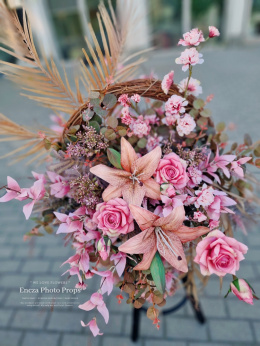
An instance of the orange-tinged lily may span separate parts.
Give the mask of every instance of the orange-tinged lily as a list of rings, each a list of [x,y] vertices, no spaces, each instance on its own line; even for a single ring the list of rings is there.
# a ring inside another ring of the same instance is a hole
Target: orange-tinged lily
[[[209,228],[201,226],[192,228],[182,225],[185,218],[185,211],[183,206],[176,207],[167,217],[160,217],[145,209],[134,205],[129,205],[132,214],[139,226],[142,232],[131,238],[119,247],[119,251],[131,254],[143,254],[143,260],[133,269],[138,270],[145,270],[149,269],[154,256],[157,250],[167,261],[171,265],[178,270],[184,272],[188,271],[187,263],[182,244],[183,243],[193,240],[200,236],[209,232]]]
[[[162,154],[159,146],[154,149],[149,153],[139,158],[138,157],[134,149],[126,139],[122,137],[121,140],[121,165],[123,169],[112,168],[102,164],[95,166],[90,169],[90,172],[108,182],[109,186],[104,191],[102,197],[105,202],[113,198],[122,197],[128,204],[132,204],[140,206],[143,200],[144,196],[154,199],[160,199],[160,185],[152,178],[151,178],[157,167]]]

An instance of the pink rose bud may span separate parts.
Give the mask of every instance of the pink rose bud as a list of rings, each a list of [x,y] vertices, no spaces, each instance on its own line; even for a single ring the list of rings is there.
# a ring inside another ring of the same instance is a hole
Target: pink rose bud
[[[111,240],[109,238],[103,239],[105,238],[101,238],[98,242],[97,249],[99,253],[100,257],[101,255],[102,260],[106,261],[109,256],[110,252]]]
[[[243,301],[249,304],[253,305],[253,299],[260,299],[253,293],[255,293],[253,289],[247,281],[243,279],[239,279],[237,278],[230,284],[230,288],[228,292],[225,297],[231,292],[238,297],[238,299]]]

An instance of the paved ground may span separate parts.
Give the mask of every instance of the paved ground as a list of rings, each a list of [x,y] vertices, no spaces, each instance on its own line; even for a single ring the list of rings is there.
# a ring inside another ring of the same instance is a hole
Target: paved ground
[[[88,290],[78,295],[62,294],[63,300],[68,302],[68,307],[55,307],[53,311],[45,307],[25,307],[26,297],[34,298],[30,302],[41,302],[40,298],[53,298],[53,302],[58,303],[60,295],[46,294],[23,294],[19,292],[20,287],[29,288],[46,287],[53,288],[61,285],[48,283],[60,281],[60,265],[73,252],[68,248],[63,248],[62,236],[47,236],[30,243],[22,243],[22,236],[30,227],[31,223],[25,221],[19,203],[15,202],[1,205],[0,216],[0,346],[77,346],[133,346],[129,339],[131,320],[131,308],[125,304],[117,305],[116,291],[109,297],[108,304],[111,315],[108,327],[99,321],[100,327],[104,333],[103,337],[93,338],[86,329],[81,328],[80,320],[89,321],[91,315],[79,310],[76,305],[87,300],[91,292],[95,291],[96,281],[89,285]],[[138,346],[181,346],[260,345],[260,303],[256,302],[254,307],[249,306],[230,296],[227,300],[223,299],[230,278],[224,281],[223,290],[220,294],[217,278],[212,278],[200,300],[208,322],[202,326],[197,323],[188,304],[176,313],[161,320],[161,328],[158,332],[144,315],[141,322],[141,337]],[[241,135],[246,131],[251,133],[255,141],[259,135],[259,82],[260,74],[259,63],[260,49],[253,47],[247,50],[236,48],[229,50],[220,49],[205,52],[205,64],[195,69],[195,78],[199,76],[206,95],[214,92],[215,98],[212,103],[215,119],[238,122],[238,129],[231,135],[238,140],[242,140]],[[22,123],[33,119],[46,124],[48,111],[41,108],[36,108],[34,103],[22,98],[11,84],[0,77],[0,111]],[[246,239],[238,230],[238,238],[251,246],[245,261],[242,262],[240,276],[248,278],[260,295],[260,235],[259,228],[255,227]],[[157,53],[157,55],[148,62],[161,76],[172,68],[176,70],[176,82],[185,75],[173,66],[177,52]],[[0,186],[4,185],[8,174],[24,182],[31,168],[20,165],[7,167],[7,161],[1,161]],[[181,291],[167,303],[172,306],[181,298]],[[13,146],[1,144],[0,151],[5,152]],[[65,288],[73,287],[73,280],[64,286]]]

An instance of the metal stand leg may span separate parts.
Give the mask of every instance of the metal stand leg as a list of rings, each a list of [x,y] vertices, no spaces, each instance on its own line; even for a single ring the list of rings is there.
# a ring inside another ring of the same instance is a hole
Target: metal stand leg
[[[134,343],[135,342],[138,340],[139,336],[139,327],[140,315],[141,311],[142,310],[133,308],[132,317],[132,328],[131,339]]]

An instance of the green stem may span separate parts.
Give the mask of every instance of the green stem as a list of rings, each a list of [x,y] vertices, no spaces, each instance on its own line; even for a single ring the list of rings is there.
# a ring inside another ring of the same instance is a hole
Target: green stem
[[[192,67],[190,64],[189,69],[189,74],[188,78],[187,83],[184,94],[184,98],[186,98],[186,96],[188,88],[189,82],[191,78],[192,74]]]

